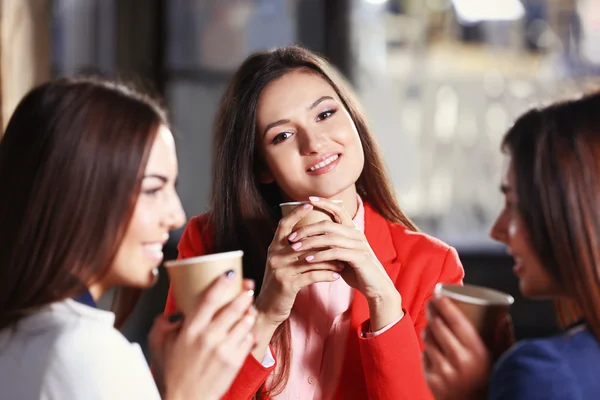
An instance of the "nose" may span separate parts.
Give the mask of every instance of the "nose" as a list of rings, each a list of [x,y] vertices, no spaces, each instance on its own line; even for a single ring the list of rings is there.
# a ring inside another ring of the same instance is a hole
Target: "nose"
[[[317,130],[313,129],[301,129],[299,133],[300,137],[300,152],[304,155],[315,154],[319,154],[324,145],[325,139],[325,135]]]
[[[497,218],[492,227],[490,233],[490,237],[495,240],[504,244],[507,244],[508,240],[508,232],[509,218],[507,212],[503,211]]]
[[[169,230],[173,230],[177,229],[181,227],[185,224],[186,220],[186,216],[182,206],[181,201],[177,193],[174,191],[172,196],[170,196],[169,205],[166,216],[166,223]]]

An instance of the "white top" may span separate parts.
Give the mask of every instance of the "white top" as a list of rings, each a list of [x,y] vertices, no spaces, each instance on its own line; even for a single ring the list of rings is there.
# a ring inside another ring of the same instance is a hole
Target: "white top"
[[[113,313],[84,305],[73,300],[67,300],[48,305],[36,313],[23,319],[15,326],[0,331],[0,398],[15,400],[69,400],[74,399],[105,400],[134,399],[159,400],[160,396],[139,345],[130,343],[122,334],[113,327],[115,317]]]

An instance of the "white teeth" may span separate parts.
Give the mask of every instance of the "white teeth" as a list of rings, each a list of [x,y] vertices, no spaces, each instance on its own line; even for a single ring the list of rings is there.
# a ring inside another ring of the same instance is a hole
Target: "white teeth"
[[[321,162],[314,166],[309,169],[309,171],[314,171],[318,169],[322,168],[327,165],[338,159],[339,156],[338,155],[334,155]]]
[[[145,244],[144,247],[148,250],[154,252],[162,252],[162,248],[163,248],[162,244],[158,243],[154,244]]]

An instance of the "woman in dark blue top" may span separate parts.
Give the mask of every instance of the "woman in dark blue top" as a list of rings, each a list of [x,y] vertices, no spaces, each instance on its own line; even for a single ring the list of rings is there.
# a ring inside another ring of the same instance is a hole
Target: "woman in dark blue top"
[[[491,237],[505,244],[515,261],[514,272],[518,277],[521,293],[530,298],[553,298],[565,332],[554,338],[521,341],[504,354],[495,365],[476,332],[454,305],[446,299],[431,301],[429,325],[425,332],[425,369],[429,385],[437,399],[475,399],[480,398],[522,400],[549,399],[600,399],[600,105],[600,94],[592,94],[582,98],[532,110],[521,116],[504,138],[503,149],[507,157],[501,188],[505,198],[505,206],[492,228]]]

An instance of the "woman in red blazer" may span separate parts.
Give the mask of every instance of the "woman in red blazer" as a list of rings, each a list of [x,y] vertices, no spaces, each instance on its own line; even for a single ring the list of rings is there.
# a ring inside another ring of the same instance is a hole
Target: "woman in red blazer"
[[[244,250],[244,272],[257,282],[256,306],[259,311],[256,326],[257,344],[225,397],[229,399],[251,399],[256,393],[260,398],[343,399],[426,399],[431,397],[422,371],[420,334],[425,324],[425,305],[437,282],[461,283],[463,270],[455,250],[437,240],[419,232],[400,210],[375,141],[356,102],[342,81],[324,60],[304,49],[294,46],[252,55],[240,67],[223,97],[216,120],[211,211],[190,221],[179,245],[179,258],[238,249]],[[294,229],[296,223],[314,208],[325,210],[334,216],[334,220]],[[282,219],[278,205],[285,201],[310,201]],[[170,315],[178,309],[170,295],[165,312]]]

